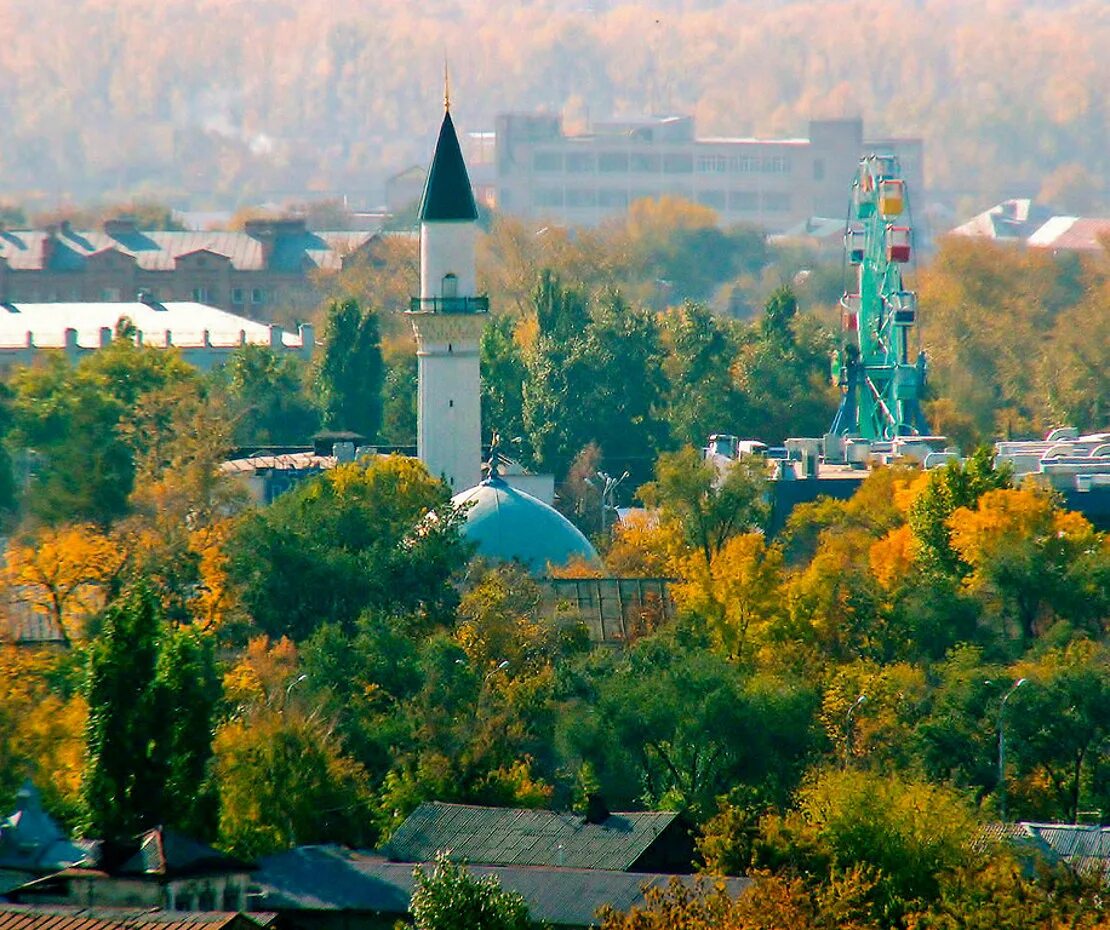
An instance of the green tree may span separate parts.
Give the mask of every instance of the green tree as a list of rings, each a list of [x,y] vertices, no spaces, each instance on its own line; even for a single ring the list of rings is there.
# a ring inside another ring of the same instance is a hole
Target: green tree
[[[414,870],[414,887],[410,908],[416,930],[528,930],[532,925],[526,903],[520,893],[503,890],[496,877],[474,878],[464,866],[452,861],[446,851],[438,854],[430,873],[418,865]]]
[[[85,829],[89,835],[110,839],[125,837],[157,824],[192,829],[205,825],[208,798],[203,778],[211,751],[213,708],[219,696],[211,647],[190,631],[170,631],[163,622],[158,601],[150,587],[140,580],[128,588],[105,611],[102,633],[91,643],[85,696],[89,709],[86,737],[87,762],[82,785]]]
[[[711,433],[731,431],[742,420],[741,397],[731,375],[731,363],[736,351],[730,326],[718,318],[703,305],[688,302],[665,316],[664,325],[669,351],[666,364],[670,384],[666,410],[672,438],[681,443],[701,446]]]
[[[364,610],[375,608],[402,613],[419,613],[431,626],[448,620],[458,599],[449,579],[465,562],[469,551],[458,533],[462,517],[451,508],[447,487],[429,477],[421,463],[397,455],[342,466],[306,481],[265,509],[250,512],[241,519],[228,544],[230,577],[241,587],[243,602],[260,629],[276,637],[284,634],[301,641],[323,623],[336,622],[349,628]]]
[[[17,371],[12,380],[13,443],[32,451],[34,479],[28,500],[31,511],[46,522],[89,521],[105,525],[126,513],[135,475],[134,453],[119,428],[121,422],[145,394],[197,378],[195,370],[183,362],[176,351],[139,346],[122,334],[107,347],[85,357],[73,367],[60,355],[51,356],[43,365]]]
[[[812,877],[818,884],[845,878],[861,867],[875,880],[869,896],[880,926],[900,926],[905,915],[935,900],[945,874],[975,861],[976,820],[970,806],[957,792],[921,781],[896,777],[889,772],[877,773],[850,770],[817,772],[799,792],[797,811],[782,817],[770,818],[764,823],[756,854],[757,863],[789,874]]]
[[[796,296],[789,287],[781,287],[773,293],[766,304],[763,316],[743,334],[733,373],[743,396],[743,407],[747,415],[734,429],[741,434],[774,442],[796,435],[820,435],[827,429],[835,410],[836,396],[828,376],[828,362],[831,345],[829,334],[813,316],[798,313]]]
[[[682,528],[686,543],[704,557],[708,566],[732,536],[763,528],[769,515],[767,474],[761,459],[746,457],[730,466],[722,478],[713,465],[706,462],[696,448],[688,446],[678,452],[661,454],[656,462],[655,480],[640,488],[638,492],[648,506],[658,508],[666,519],[673,520]]]
[[[371,841],[369,795],[366,773],[358,763],[345,754],[337,736],[323,719],[287,701],[286,706],[257,708],[245,717],[234,717],[222,724],[216,734],[214,767],[219,787],[219,837],[222,846],[234,854],[250,860],[301,844],[337,842],[357,846]]]
[[[738,786],[749,786],[770,803],[784,803],[795,786],[813,742],[816,696],[811,688],[791,680],[747,675],[690,632],[670,631],[639,640],[622,655],[605,662],[598,656],[586,663],[574,685],[572,704],[558,722],[566,762],[577,768],[587,761],[599,779],[602,794],[612,803],[641,803],[688,811],[697,819],[714,811],[717,797]]]
[[[372,309],[363,310],[355,299],[332,300],[326,308],[323,335],[323,346],[315,365],[314,378],[315,388],[325,427],[353,431],[375,441],[382,426],[382,392],[384,371],[377,316]]]
[[[248,344],[235,350],[228,361],[212,373],[213,383],[227,396],[227,406],[235,424],[234,439],[239,445],[292,444],[304,443],[319,427],[319,414],[305,393],[303,364],[294,358],[276,353],[268,347]]]
[[[590,308],[581,293],[562,287],[556,278],[544,276],[536,290],[535,303],[540,331],[526,358],[528,373],[524,386],[523,421],[534,455],[539,462],[562,476],[578,451],[595,441],[609,458],[642,475],[658,450],[666,446],[668,429],[661,415],[667,391],[659,324],[653,315],[627,304],[617,293],[607,293]]]
[[[943,468],[930,473],[928,485],[912,502],[908,521],[918,545],[919,559],[926,569],[952,575],[962,576],[969,570],[952,547],[949,520],[959,507],[974,508],[981,496],[988,491],[1010,486],[1012,470],[1008,466],[994,467],[992,451],[987,447],[980,447],[965,462],[950,462]]]
[[[385,352],[385,374],[383,386],[383,401],[381,437],[384,442],[395,445],[416,445],[417,435],[418,360],[411,348],[395,346]]]
[[[491,436],[495,431],[506,437],[522,437],[524,433],[523,408],[523,389],[526,373],[523,352],[515,337],[515,319],[504,315],[495,317],[488,322],[483,332],[481,342],[482,412],[482,435]]]

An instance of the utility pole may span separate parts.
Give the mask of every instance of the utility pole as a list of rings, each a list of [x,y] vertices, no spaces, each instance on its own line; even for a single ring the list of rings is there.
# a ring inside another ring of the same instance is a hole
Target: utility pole
[[[1020,687],[1027,683],[1027,679],[1023,677],[1017,680],[1002,698],[999,709],[998,734],[998,776],[1001,820],[1004,824],[1007,820],[1006,803],[1005,749],[1005,731],[1004,727],[1005,721],[1004,714],[1007,701]]]

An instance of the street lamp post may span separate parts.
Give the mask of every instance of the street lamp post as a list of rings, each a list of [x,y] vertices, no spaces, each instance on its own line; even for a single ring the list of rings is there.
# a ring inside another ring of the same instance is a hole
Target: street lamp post
[[[587,479],[599,489],[600,495],[600,504],[601,532],[604,536],[606,525],[606,511],[614,509],[613,503],[617,489],[623,481],[629,477],[629,472],[625,471],[619,478],[614,478],[599,470],[596,475],[597,482]]]
[[[999,709],[998,732],[998,776],[1001,820],[1004,824],[1007,818],[1006,807],[1005,745],[1004,711],[1008,700],[1020,687],[1027,683],[1027,679],[1023,677],[1017,680],[1002,698]]]

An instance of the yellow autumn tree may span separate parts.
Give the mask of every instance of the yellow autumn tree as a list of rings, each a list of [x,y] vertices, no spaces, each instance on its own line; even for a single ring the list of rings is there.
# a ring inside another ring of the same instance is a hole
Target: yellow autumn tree
[[[104,605],[107,588],[119,575],[127,562],[127,553],[118,540],[89,523],[37,530],[23,539],[12,543],[6,552],[3,579],[13,602],[23,604],[47,618],[66,642],[83,637],[85,621]]]
[[[748,532],[730,538],[707,566],[701,555],[688,556],[683,565],[684,581],[674,586],[674,598],[680,610],[704,619],[716,644],[725,654],[737,659],[745,659],[782,612],[784,579],[782,551],[776,545],[768,546],[762,533]]]
[[[52,690],[49,680],[63,658],[61,653],[42,650],[33,650],[0,643],[0,798],[8,797],[24,779],[31,777],[53,809],[76,810],[84,761],[84,731],[88,707],[81,695],[64,696]]]
[[[981,600],[986,609],[1027,643],[1057,617],[1105,623],[1106,586],[1096,584],[1110,561],[1110,544],[1081,514],[1060,509],[1050,492],[1028,483],[1021,488],[992,490],[982,495],[975,509],[958,508],[948,520],[953,548],[971,570],[964,583],[968,590]]]

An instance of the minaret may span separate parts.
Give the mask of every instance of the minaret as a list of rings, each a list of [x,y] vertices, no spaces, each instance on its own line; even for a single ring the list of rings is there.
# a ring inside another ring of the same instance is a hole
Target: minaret
[[[481,479],[481,437],[479,343],[488,308],[488,299],[476,294],[475,253],[477,209],[445,94],[445,114],[426,181],[420,211],[420,296],[411,299],[409,312],[418,346],[418,457],[435,477],[443,477],[455,494],[478,484]]]

